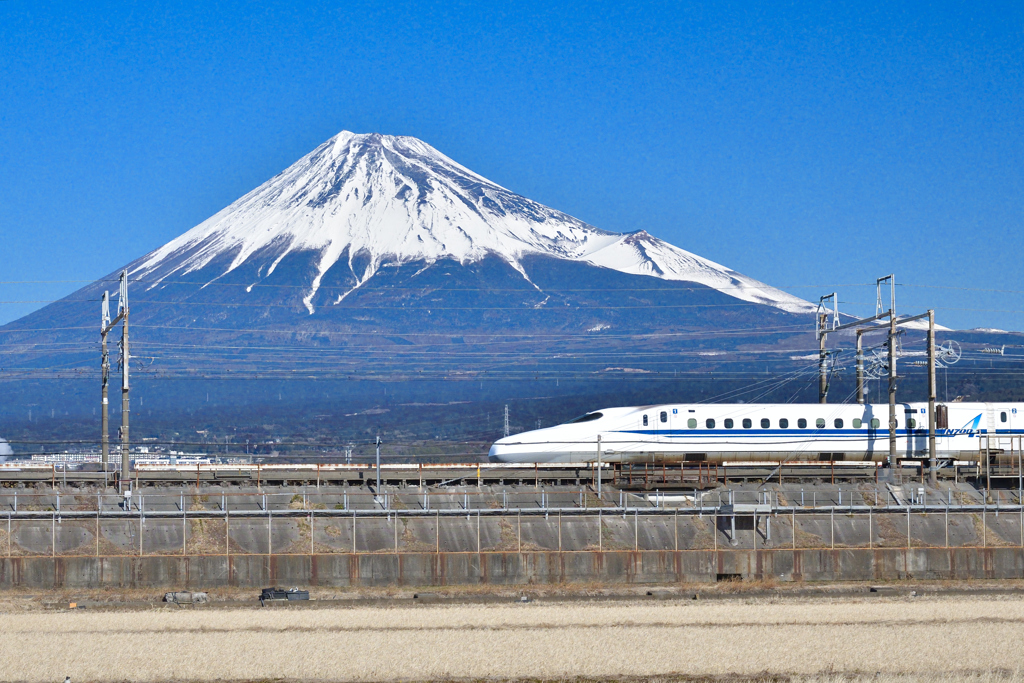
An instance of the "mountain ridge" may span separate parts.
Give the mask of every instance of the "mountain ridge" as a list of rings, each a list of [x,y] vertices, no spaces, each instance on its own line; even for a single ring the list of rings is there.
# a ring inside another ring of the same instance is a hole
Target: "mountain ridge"
[[[334,303],[339,303],[375,275],[383,264],[424,260],[428,267],[440,258],[453,258],[462,263],[478,261],[490,253],[498,256],[529,280],[521,259],[528,254],[540,254],[634,274],[703,284],[742,300],[774,306],[793,313],[813,311],[810,303],[672,245],[642,230],[626,233],[608,232],[510,191],[464,167],[417,138],[341,132],[297,161],[291,166],[182,235],[140,259],[130,275],[158,282],[171,274],[196,272],[227,252],[234,255],[221,275],[231,272],[259,253],[266,262],[257,272],[253,285],[271,276],[288,253],[310,251],[319,254],[303,303],[309,314],[314,314],[313,300],[325,274],[346,254],[353,287]]]

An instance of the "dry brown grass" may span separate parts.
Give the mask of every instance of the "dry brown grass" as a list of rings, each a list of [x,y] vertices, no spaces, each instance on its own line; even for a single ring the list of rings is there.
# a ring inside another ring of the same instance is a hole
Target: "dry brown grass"
[[[412,528],[409,524],[409,520],[403,518],[401,521],[403,526],[401,532],[401,549],[405,552],[433,552],[436,547],[436,541],[432,544],[427,541],[417,537]]]
[[[798,520],[795,531],[796,537],[796,544],[797,548],[820,548],[829,546],[829,538],[824,539],[820,536],[802,529]]]
[[[559,679],[624,677],[742,677],[759,680],[793,677],[798,680],[984,681],[1020,680],[1024,664],[1024,600],[1013,598],[877,598],[775,601],[765,599],[673,602],[553,603],[345,608],[313,610],[268,609],[120,612],[0,613],[0,680],[57,681],[70,674],[75,683],[106,680],[164,681],[169,680],[433,680],[441,678]]]
[[[225,522],[221,519],[202,518],[189,521],[190,532],[186,541],[187,553],[192,555],[209,554],[223,554],[225,550]],[[232,543],[232,549],[235,549],[236,544]]]
[[[696,520],[691,520],[694,531],[694,536],[692,541],[688,545],[684,545],[680,540],[680,548],[707,549],[712,549],[715,545],[715,521],[713,516],[704,516],[702,520],[699,516]]]
[[[998,518],[990,511],[984,520],[980,514],[971,515],[970,518],[973,523],[975,534],[979,544],[984,544],[985,546],[994,547],[1000,546],[1004,547],[1017,545],[1017,543],[1006,540],[993,528],[993,523],[998,521]]]

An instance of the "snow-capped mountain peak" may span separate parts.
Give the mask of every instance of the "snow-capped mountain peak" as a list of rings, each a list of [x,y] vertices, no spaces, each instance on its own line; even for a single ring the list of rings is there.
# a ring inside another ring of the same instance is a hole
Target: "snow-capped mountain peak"
[[[587,263],[628,273],[703,284],[742,300],[772,305],[792,312],[812,311],[813,305],[641,232],[623,234],[604,231],[505,189],[461,165],[414,137],[343,132],[322,144],[292,166],[184,234],[143,258],[133,269],[133,276],[158,281],[172,275],[194,272],[230,254],[228,273],[257,255],[268,262],[259,268],[261,278],[270,277],[279,263],[291,252],[313,252],[316,271],[303,298],[308,311],[314,313],[312,302],[324,274],[344,258],[359,287],[373,276],[383,263],[432,262],[445,258],[467,263],[495,254],[529,279],[521,263],[523,256],[536,254]]]

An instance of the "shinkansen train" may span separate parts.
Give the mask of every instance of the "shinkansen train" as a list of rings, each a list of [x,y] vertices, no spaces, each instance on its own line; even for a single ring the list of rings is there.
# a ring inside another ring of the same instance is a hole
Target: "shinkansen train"
[[[544,462],[565,463],[597,461],[599,447],[601,462],[850,461],[883,461],[889,457],[889,404],[671,404],[612,408],[593,411],[564,424],[508,436],[493,443],[488,456],[492,462]],[[975,461],[985,448],[990,453],[1018,448],[1024,431],[1024,403],[945,403],[936,406],[936,457]],[[923,458],[928,456],[928,403],[902,403],[897,405],[897,458]]]

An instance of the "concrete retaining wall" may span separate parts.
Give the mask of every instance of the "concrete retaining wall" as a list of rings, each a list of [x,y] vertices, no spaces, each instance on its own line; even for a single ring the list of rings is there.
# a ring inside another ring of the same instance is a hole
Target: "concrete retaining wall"
[[[522,552],[277,555],[252,555],[16,557],[0,558],[0,588],[179,588],[204,589],[222,586],[257,587],[270,586],[428,586],[478,584],[511,585],[586,583],[662,584],[680,582],[711,582],[726,578],[825,581],[881,581],[907,579],[1024,579],[1024,549],[1002,547],[998,548],[829,549],[797,550],[639,551]]]
[[[335,517],[300,518],[213,518],[178,520],[164,518],[82,519],[0,519],[0,556],[218,555],[419,553],[644,551],[748,550],[846,548],[872,549],[931,548],[1024,547],[1024,511],[946,514],[941,510],[931,512],[860,514],[814,514],[759,516],[756,530],[751,516],[736,516],[734,529],[730,516],[714,516],[621,514],[564,516],[500,516]]]
[[[1024,512],[1001,513],[893,513],[872,515],[810,514],[765,518],[737,517],[735,531],[729,517],[666,515],[542,516],[364,518],[282,519],[164,519],[0,520],[0,588],[210,588],[220,586],[426,586],[470,584],[648,583],[707,582],[726,578],[825,581],[880,581],[902,579],[981,579],[1024,578]]]

